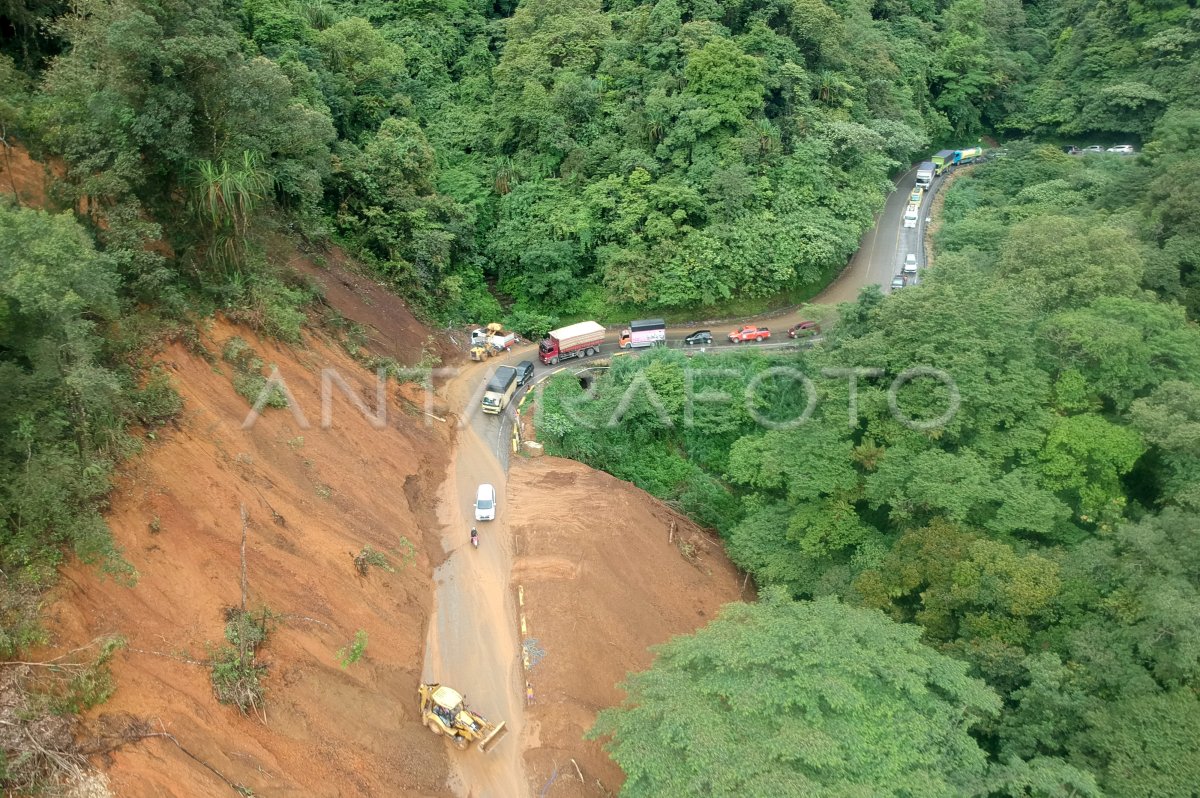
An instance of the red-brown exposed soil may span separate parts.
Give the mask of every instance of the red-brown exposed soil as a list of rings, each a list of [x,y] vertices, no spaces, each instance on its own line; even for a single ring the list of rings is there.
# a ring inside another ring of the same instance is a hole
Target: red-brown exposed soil
[[[0,193],[15,196],[19,204],[26,207],[47,208],[47,189],[49,181],[48,169],[45,165],[32,159],[24,147],[17,145],[6,146],[0,142]]]
[[[118,691],[99,711],[145,717],[226,777],[262,795],[446,795],[447,750],[421,726],[414,701],[430,604],[430,530],[436,532],[432,500],[446,463],[450,432],[438,422],[427,426],[408,402],[390,396],[387,428],[375,429],[339,395],[334,400],[333,427],[320,429],[320,367],[334,367],[350,382],[369,387],[368,376],[341,352],[315,339],[297,352],[218,323],[209,344],[215,352],[232,333],[246,338],[266,362],[277,365],[312,426],[301,430],[288,410],[269,410],[250,430],[241,429],[249,404],[232,390],[227,363],[211,364],[175,344],[162,354],[186,403],[179,430],[160,433],[117,484],[108,518],[114,537],[140,575],[132,589],[101,579],[92,568],[67,567],[49,620],[56,639],[81,641],[116,632],[129,640],[113,664]],[[250,511],[247,551],[249,605],[283,615],[261,651],[268,668],[266,705],[262,717],[246,716],[214,699],[208,668],[184,660],[208,660],[210,647],[223,642],[224,610],[239,603],[240,510],[243,503]],[[166,740],[150,739],[113,754],[109,780],[116,795],[200,796],[230,794],[228,785]],[[394,575],[373,566],[365,577],[358,575],[352,557],[368,545],[385,554],[398,569]],[[334,652],[348,644],[361,628],[370,639],[363,659],[342,669]]]
[[[622,774],[597,743],[581,739],[599,710],[622,700],[616,683],[653,660],[648,647],[706,624],[725,602],[743,598],[743,581],[714,542],[677,514],[627,483],[568,460],[515,458],[507,479],[484,438],[454,429],[481,371],[469,368],[427,404],[422,389],[406,383],[389,388],[385,428],[374,428],[335,387],[332,427],[322,429],[322,369],[333,368],[369,406],[374,402],[374,378],[333,342],[314,332],[293,349],[218,320],[202,335],[209,359],[177,342],[159,353],[185,403],[180,422],[149,437],[118,479],[107,518],[115,540],[139,575],[135,586],[119,584],[76,562],[66,567],[48,603],[47,626],[54,642],[45,659],[115,633],[128,641],[111,663],[117,689],[111,699],[90,713],[89,726],[105,741],[127,741],[96,761],[113,796],[230,796],[235,784],[259,796],[505,796],[519,793],[544,796],[603,796],[619,790]],[[462,355],[458,343],[423,326],[399,299],[361,272],[336,248],[318,258],[277,240],[273,259],[317,282],[329,307],[365,328],[369,352],[410,366],[430,359],[451,365]],[[215,700],[208,663],[223,641],[226,612],[240,604],[241,506],[249,511],[246,550],[248,608],[274,618],[259,660],[267,665],[265,706],[247,715]],[[501,707],[514,732],[491,755],[456,751],[421,726],[415,696],[425,663],[464,685],[506,695],[472,693],[478,706]],[[240,335],[285,379],[309,426],[284,409],[269,410],[247,429],[248,402],[231,387],[232,367],[218,358],[224,343]],[[0,157],[0,192],[16,192],[24,206],[47,207],[46,171],[16,147],[9,167]],[[501,517],[486,530],[484,548],[460,558],[474,484],[488,479],[502,490]],[[357,572],[353,558],[367,545],[385,554],[397,570]],[[343,668],[338,658],[360,629],[369,635],[365,656]],[[470,656],[445,658],[481,629]],[[529,669],[511,655],[525,648]]]
[[[301,430],[288,410],[269,410],[249,431],[241,428],[248,404],[231,390],[227,364],[212,365],[175,344],[162,354],[187,404],[180,428],[151,439],[114,492],[109,520],[116,539],[140,573],[136,587],[122,587],[77,564],[67,568],[49,619],[56,639],[74,645],[103,634],[121,633],[129,642],[112,666],[119,690],[96,714],[145,718],[223,776],[262,795],[447,795],[448,756],[482,756],[453,750],[420,726],[414,699],[432,594],[429,577],[442,552],[432,499],[448,464],[450,425],[429,421],[393,390],[388,428],[376,431],[345,402],[338,401],[332,429],[319,429],[320,366],[366,380],[344,354],[316,339],[298,353],[218,323],[207,342],[214,351],[233,333],[244,336],[267,362],[277,365],[313,428]],[[523,598],[533,700],[526,712],[524,733],[503,744],[522,746],[531,795],[603,795],[619,787],[622,775],[597,743],[582,740],[599,709],[620,702],[619,680],[652,661],[647,647],[706,624],[724,602],[740,598],[741,579],[714,543],[675,513],[628,484],[569,460],[517,458],[513,465],[503,506],[514,553],[510,587]],[[225,609],[239,603],[240,504],[251,512],[247,551],[250,605],[284,615],[265,645],[267,704],[259,718],[215,702],[207,668],[199,664],[222,639]],[[115,795],[196,796],[229,794],[229,784],[164,738],[153,738],[122,747],[108,759],[108,780]],[[415,544],[411,562],[394,575],[373,567],[365,578],[357,575],[351,559],[365,544],[403,560],[402,537]],[[369,633],[364,660],[342,669],[335,654],[360,628]]]
[[[335,246],[320,255],[308,256],[297,254],[288,260],[288,266],[305,275],[321,288],[326,304],[368,329],[368,348],[375,354],[392,358],[402,364],[417,364],[426,356],[432,355],[442,362],[448,363],[462,353],[443,335],[439,335],[420,324],[401,300],[384,286],[357,268],[341,249]],[[287,250],[289,242],[281,241],[275,251]]]
[[[516,551],[511,582],[523,597],[526,628],[523,644],[532,664],[527,676],[534,696],[525,713],[528,738],[539,742],[525,752],[525,770],[538,796],[605,796],[618,790],[624,777],[597,742],[582,740],[599,710],[619,703],[624,695],[616,686],[629,672],[646,669],[653,659],[649,647],[705,625],[726,602],[753,598],[752,591],[741,593],[743,581],[720,548],[697,527],[630,484],[569,460],[546,457],[514,460],[508,479],[508,522]]]

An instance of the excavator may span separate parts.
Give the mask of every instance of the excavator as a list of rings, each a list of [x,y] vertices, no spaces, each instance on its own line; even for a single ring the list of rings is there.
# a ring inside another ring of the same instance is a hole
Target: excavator
[[[418,690],[423,723],[436,734],[447,736],[459,750],[464,750],[473,742],[478,741],[478,750],[485,754],[508,732],[504,721],[493,724],[466,706],[464,696],[450,687],[436,683],[421,683]]]

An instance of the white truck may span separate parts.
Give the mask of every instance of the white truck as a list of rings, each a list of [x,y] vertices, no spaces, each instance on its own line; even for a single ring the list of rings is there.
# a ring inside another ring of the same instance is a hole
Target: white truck
[[[915,204],[909,204],[907,207],[903,217],[903,228],[915,228],[917,225],[919,217],[919,206]]]
[[[916,186],[927,187],[931,184],[936,172],[936,165],[931,161],[927,161],[919,164],[917,168],[916,177]]]
[[[471,332],[470,337],[472,347],[481,346],[492,346],[496,351],[509,350],[517,341],[516,333],[503,331],[502,325],[494,323],[484,328],[475,329]]]

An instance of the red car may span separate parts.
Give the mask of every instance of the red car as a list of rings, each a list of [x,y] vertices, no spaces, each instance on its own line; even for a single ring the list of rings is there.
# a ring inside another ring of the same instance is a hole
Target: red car
[[[820,326],[816,321],[801,321],[787,330],[790,338],[802,338],[820,335]]]
[[[728,337],[731,343],[742,343],[750,341],[761,341],[770,337],[770,331],[767,327],[743,326],[741,329],[730,332]]]

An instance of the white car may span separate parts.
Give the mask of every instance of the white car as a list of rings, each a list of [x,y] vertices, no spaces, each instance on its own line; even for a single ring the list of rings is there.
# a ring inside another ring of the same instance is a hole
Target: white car
[[[1105,151],[1103,145],[1091,145],[1084,148],[1082,153],[1102,153]]]
[[[1108,148],[1107,153],[1125,154],[1134,154],[1135,151],[1133,146],[1125,144],[1123,145],[1118,145]]]
[[[490,484],[485,483],[480,485],[477,492],[477,497],[474,506],[475,521],[486,521],[495,519],[497,505],[495,488]]]
[[[915,254],[909,252],[906,256],[903,268],[903,272],[907,274],[915,274],[917,271],[917,258]]]

